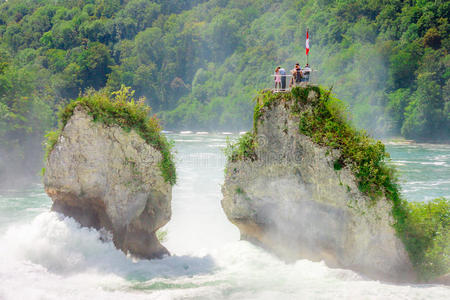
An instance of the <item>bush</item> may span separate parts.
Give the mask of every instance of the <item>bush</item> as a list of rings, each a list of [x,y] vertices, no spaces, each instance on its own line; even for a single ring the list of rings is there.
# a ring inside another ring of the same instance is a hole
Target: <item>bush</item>
[[[45,162],[47,160],[50,153],[53,149],[58,140],[59,137],[61,133],[61,130],[59,129],[52,131],[47,131],[46,136],[45,134],[44,147],[45,151],[44,158]]]
[[[241,136],[235,144],[227,140],[227,146],[225,149],[225,154],[228,161],[235,162],[239,160],[244,160],[249,159],[253,161],[257,158],[255,150],[256,144],[255,134],[248,132]]]
[[[416,202],[404,203],[407,213],[406,221],[400,228],[405,246],[409,253],[413,264],[418,271],[419,276],[423,280],[429,280],[435,277],[446,274],[450,272],[450,201],[444,198],[438,198],[426,203]]]
[[[148,118],[151,108],[144,104],[144,98],[136,102],[133,97],[135,93],[123,85],[120,90],[109,94],[105,91],[96,92],[92,90],[87,91],[85,95],[71,102],[64,108],[60,112],[60,119],[61,123],[59,131],[47,133],[47,136],[45,160],[51,151],[64,127],[73,114],[75,107],[80,106],[84,107],[93,118],[94,122],[100,122],[107,125],[118,125],[126,131],[135,130],[147,143],[161,152],[162,156],[162,160],[159,167],[166,182],[168,182],[172,185],[176,183],[176,173],[173,155],[171,152],[173,146],[162,133],[158,120],[155,116]]]

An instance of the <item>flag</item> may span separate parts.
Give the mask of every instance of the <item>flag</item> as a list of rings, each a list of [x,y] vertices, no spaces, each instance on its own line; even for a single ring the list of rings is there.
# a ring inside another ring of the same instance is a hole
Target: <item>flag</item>
[[[306,36],[306,55],[308,55],[310,49],[309,44],[309,34],[307,29]]]

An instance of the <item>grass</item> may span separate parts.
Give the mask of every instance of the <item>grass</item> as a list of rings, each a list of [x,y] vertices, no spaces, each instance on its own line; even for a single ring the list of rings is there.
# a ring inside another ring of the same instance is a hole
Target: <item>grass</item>
[[[374,202],[384,196],[392,202],[392,212],[395,222],[393,226],[404,245],[417,272],[420,279],[426,281],[449,272],[450,242],[449,230],[450,206],[449,201],[443,198],[426,203],[409,203],[401,197],[395,169],[386,164],[389,159],[389,155],[385,150],[385,146],[379,141],[373,140],[366,132],[355,129],[351,124],[345,105],[337,99],[331,96],[331,92],[315,86],[293,88],[290,93],[273,93],[269,91],[264,91],[258,95],[254,111],[254,126],[253,131],[243,136],[235,144],[229,143],[226,150],[228,161],[247,160],[258,160],[255,150],[257,146],[255,139],[258,128],[258,123],[263,121],[262,116],[275,105],[289,102],[291,115],[298,118],[299,122],[298,126],[299,132],[311,138],[316,144],[339,150],[340,155],[334,163],[334,168],[337,172],[347,166],[355,175],[359,190],[369,197]],[[309,97],[311,92],[315,93],[315,97]]]
[[[128,87],[123,86],[120,90],[110,94],[105,91],[101,91],[97,92],[92,90],[88,91],[85,95],[71,102],[61,110],[59,115],[60,123],[59,130],[48,132],[46,136],[47,140],[45,144],[45,159],[47,159],[58,139],[63,129],[73,114],[74,109],[78,106],[84,107],[88,113],[93,117],[94,122],[100,122],[106,125],[118,125],[129,133],[132,129],[143,138],[145,142],[161,152],[162,158],[159,166],[163,177],[165,181],[173,185],[176,183],[176,172],[173,154],[171,150],[173,146],[161,132],[161,128],[158,120],[155,116],[149,117],[151,108],[144,103],[144,98],[137,101],[133,98],[134,92]]]

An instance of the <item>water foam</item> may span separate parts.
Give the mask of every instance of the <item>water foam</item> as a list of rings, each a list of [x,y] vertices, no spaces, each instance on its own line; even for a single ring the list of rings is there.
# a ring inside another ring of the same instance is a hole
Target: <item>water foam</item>
[[[136,260],[117,250],[111,241],[101,242],[100,237],[105,234],[92,229],[82,228],[74,220],[55,213],[41,212],[49,208],[50,199],[42,199],[31,217],[25,211],[14,215],[17,220],[6,219],[6,229],[0,233],[0,300],[31,299],[121,299],[338,299],[449,299],[449,287],[428,285],[396,285],[368,280],[349,270],[328,268],[323,262],[313,262],[303,259],[289,265],[267,252],[245,241],[240,241],[237,229],[227,221],[220,206],[220,184],[223,180],[223,168],[220,164],[221,150],[207,145],[225,143],[225,138],[219,139],[215,136],[200,136],[201,143],[178,143],[177,148],[182,158],[192,154],[210,151],[218,156],[202,155],[199,159],[214,160],[214,163],[181,161],[179,165],[179,183],[173,190],[173,220],[167,225],[168,235],[167,247],[175,255],[159,260]],[[16,209],[14,200],[8,200],[9,204],[0,208],[1,218]],[[30,196],[23,201],[33,202],[36,196]]]
[[[167,257],[161,260],[134,260],[116,249],[111,241],[103,242],[99,239],[104,234],[93,229],[82,228],[73,219],[64,217],[55,213],[42,213],[29,223],[11,226],[0,241],[3,246],[0,253],[2,267],[0,271],[0,299],[213,299],[268,299],[313,298],[317,299],[334,298],[356,298],[375,299],[396,298],[406,294],[420,298],[432,296],[438,298],[449,292],[448,288],[436,286],[399,286],[366,280],[352,271],[328,268],[323,262],[313,262],[306,260],[300,260],[292,264],[288,264],[248,242],[238,241],[227,243],[218,248],[208,250],[208,254],[203,256],[177,256]]]

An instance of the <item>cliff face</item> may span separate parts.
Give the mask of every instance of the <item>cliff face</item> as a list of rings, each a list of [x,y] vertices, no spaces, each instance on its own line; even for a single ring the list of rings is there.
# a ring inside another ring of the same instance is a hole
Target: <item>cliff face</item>
[[[169,252],[158,242],[155,232],[169,221],[171,216],[171,185],[163,179],[159,165],[162,159],[161,153],[143,140],[134,130],[127,132],[117,125],[105,125],[99,122],[93,122],[92,117],[80,106],[76,106],[47,160],[44,178],[45,190],[53,201],[52,210],[71,216],[83,225],[99,229],[104,228],[112,232],[114,244],[120,249],[139,257],[148,258],[159,257]]]
[[[316,144],[308,137],[299,132],[299,118],[293,114],[294,100],[287,98],[266,107],[260,115],[254,127],[256,145],[253,154],[243,159],[229,160],[226,167],[226,176],[222,191],[223,195],[222,206],[228,218],[240,229],[241,238],[255,243],[271,250],[286,260],[305,259],[316,261],[324,260],[329,266],[351,269],[373,278],[385,280],[402,281],[414,280],[415,276],[407,254],[401,241],[396,237],[391,214],[392,205],[385,197],[374,201],[358,190],[356,178],[348,166],[336,171],[334,165],[340,151]],[[312,91],[308,94],[309,101],[318,101],[316,93]]]

